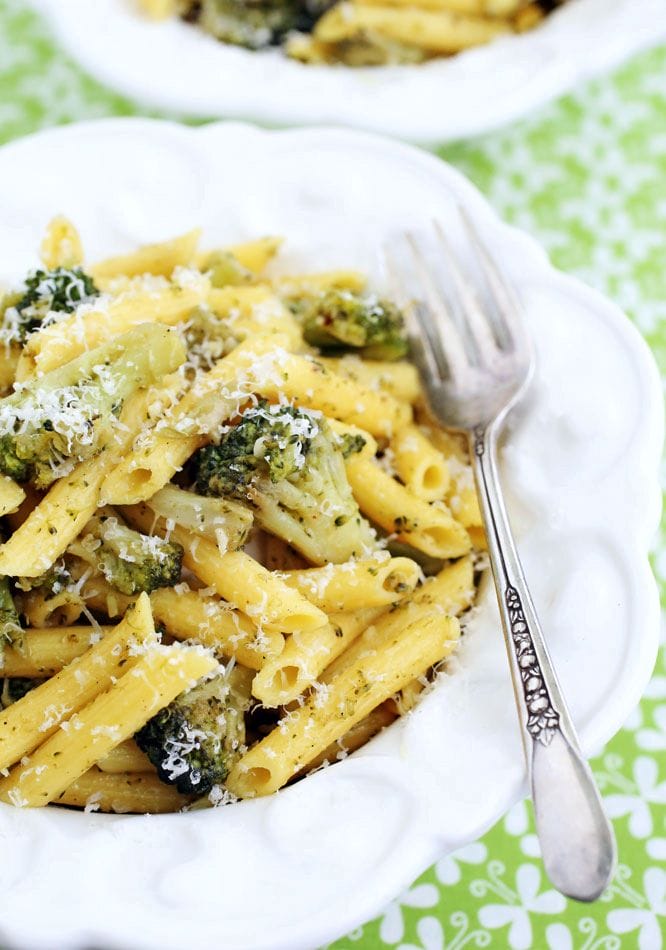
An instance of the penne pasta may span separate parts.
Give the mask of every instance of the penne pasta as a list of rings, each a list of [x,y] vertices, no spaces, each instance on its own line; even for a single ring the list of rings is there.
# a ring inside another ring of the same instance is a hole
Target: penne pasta
[[[388,6],[362,6],[343,0],[322,16],[315,25],[314,36],[325,43],[338,43],[351,40],[364,32],[376,32],[389,39],[423,48],[433,54],[451,54],[473,46],[478,46],[511,31],[510,24],[501,20],[470,16],[443,10],[422,10],[415,7],[403,8]]]
[[[391,440],[392,464],[397,474],[408,489],[416,496],[428,502],[444,499],[449,487],[450,477],[448,464],[445,458],[415,425],[403,427]]]
[[[328,416],[368,430],[372,435],[390,437],[392,433],[411,421],[412,414],[410,405],[397,400],[385,392],[368,388],[347,377],[336,375],[312,358],[286,353],[278,353],[273,370],[257,383],[257,391],[264,396],[289,399],[296,405],[321,412]]]
[[[398,400],[414,404],[423,397],[416,368],[411,364],[404,362],[387,362],[363,360],[356,356],[346,356],[341,358],[319,357],[319,362],[325,367],[336,374],[347,377],[367,388],[384,390]]]
[[[326,692],[309,697],[302,706],[292,712],[267,736],[250,749],[233,768],[227,781],[227,787],[235,794],[242,798],[266,795],[280,788],[305,765],[347,732],[384,701],[445,656],[454,648],[459,634],[459,625],[454,618],[428,617],[409,626],[399,635],[380,647],[374,654],[360,659],[329,682]]]
[[[271,659],[282,653],[285,645],[285,638],[281,633],[258,628],[248,617],[221,600],[192,591],[183,592],[165,588],[150,594],[153,613],[157,621],[163,624],[169,633],[178,640],[194,640],[227,658],[233,658],[250,669],[259,670]]]
[[[327,625],[316,630],[294,632],[288,640],[284,649],[278,656],[268,660],[253,680],[252,693],[263,705],[272,707],[289,704],[314,684],[323,670],[338,657],[355,638],[382,613],[382,609],[366,609],[355,612],[332,614]]]
[[[475,593],[472,562],[470,558],[464,558],[443,569],[436,577],[430,578],[405,602],[366,626],[359,636],[324,670],[320,678],[324,683],[328,683],[336,676],[405,628],[425,617],[439,617],[458,616],[472,604]]]
[[[50,270],[60,267],[65,268],[70,268],[81,265],[83,261],[83,249],[78,231],[69,219],[63,216],[56,216],[48,224],[46,233],[40,247],[40,256],[46,268]]]
[[[0,784],[0,798],[19,807],[41,807],[56,799],[77,779],[115,747],[135,733],[148,719],[196,681],[216,669],[216,661],[202,649],[178,647],[150,648],[111,686],[61,724],[60,728],[40,745],[25,763],[18,766]]]
[[[115,747],[103,758],[97,762],[97,768],[108,774],[137,773],[150,773],[154,775],[155,771],[154,767],[146,755],[139,748],[133,739],[128,739]]]
[[[15,390],[0,399],[0,515],[12,533],[0,544],[0,606],[5,634],[0,742],[0,800],[21,807],[56,805],[123,814],[161,813],[268,793],[350,753],[414,706],[460,635],[458,619],[475,598],[475,554],[485,542],[465,441],[430,424],[415,367],[403,359],[408,350],[404,317],[396,304],[366,288],[366,277],[351,268],[283,277],[263,276],[281,241],[271,237],[199,252],[199,230],[85,267],[80,237],[67,218],[54,218],[42,243],[43,267],[4,297],[5,364],[0,357],[0,384]],[[418,10],[398,0],[357,0],[351,16],[393,23],[457,20],[460,30],[481,5],[499,26],[498,0],[425,0]],[[374,29],[322,47],[323,57],[406,48]],[[333,22],[340,5],[321,17]]]
[[[339,565],[330,563],[326,567],[286,572],[282,575],[289,586],[298,591],[327,613],[351,611],[394,604],[408,596],[415,589],[420,577],[420,570],[412,559],[377,555]]]
[[[446,558],[462,556],[470,551],[471,543],[465,528],[454,517],[444,504],[431,505],[419,498],[391,477],[373,462],[358,456],[352,456],[347,462],[347,472],[352,490],[362,512],[385,530],[416,549],[434,557]]]
[[[2,657],[1,674],[6,677],[40,678],[53,676],[78,657],[83,655],[99,638],[107,635],[117,628],[109,626],[100,626],[93,628],[89,626],[65,626],[49,628],[32,628],[24,632],[19,645],[5,648]]]
[[[144,595],[127,613],[114,632],[91,646],[83,656],[75,659],[65,668],[6,709],[0,717],[0,770],[14,764],[23,756],[31,752],[57,731],[64,720],[89,702],[137,661],[130,653],[130,649],[149,644],[155,637],[148,599]]]
[[[206,539],[194,536],[176,525],[171,532],[171,537],[185,548],[184,565],[203,582],[213,588],[220,597],[249,616],[256,626],[268,630],[288,633],[297,630],[315,629],[324,625],[327,621],[326,615],[283,581],[279,575],[273,574],[244,552],[231,550],[221,555],[216,545]],[[141,507],[124,509],[130,521],[147,529],[151,519]]]
[[[306,773],[345,758],[350,754],[360,748],[381,731],[395,721],[396,717],[395,707],[392,700],[387,700],[371,712],[340,738],[333,742],[306,765],[302,771]]]
[[[146,245],[129,254],[108,258],[92,266],[90,271],[94,279],[111,278],[121,275],[130,277],[151,274],[170,277],[177,266],[187,267],[194,261],[202,230],[197,228],[175,238],[162,242]]]
[[[164,784],[155,775],[135,772],[107,773],[96,768],[91,768],[77,779],[55,799],[55,804],[79,807],[87,810],[121,814],[158,814],[181,811],[192,799],[178,793],[174,788]]]

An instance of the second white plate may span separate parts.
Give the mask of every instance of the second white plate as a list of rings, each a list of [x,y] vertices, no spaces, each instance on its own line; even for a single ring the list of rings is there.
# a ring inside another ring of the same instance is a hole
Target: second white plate
[[[276,124],[310,124],[333,123],[382,132],[420,143],[436,143],[484,132],[511,121],[666,36],[666,22],[663,0],[570,0],[533,32],[500,40],[451,58],[414,66],[361,69],[304,66],[275,51],[256,53],[219,43],[195,28],[177,20],[155,24],[140,17],[131,0],[32,0],[47,15],[65,49],[97,79],[144,104],[195,116],[241,118]]]

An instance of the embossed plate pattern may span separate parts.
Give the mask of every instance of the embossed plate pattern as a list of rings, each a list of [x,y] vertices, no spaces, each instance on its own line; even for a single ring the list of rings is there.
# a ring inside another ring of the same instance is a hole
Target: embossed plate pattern
[[[476,190],[448,166],[413,149],[370,136],[334,131],[268,133],[230,123],[193,130],[147,120],[114,120],[49,131],[0,150],[0,279],[16,279],[32,261],[43,227],[53,212],[65,211],[79,224],[90,259],[202,224],[210,244],[268,232],[287,235],[284,270],[349,265],[376,272],[374,250],[388,231],[439,217],[448,226],[455,201],[463,203],[521,292],[538,354],[538,368],[528,400],[515,417],[501,459],[509,509],[538,610],[586,752],[600,748],[633,709],[650,675],[657,644],[657,597],[645,554],[658,514],[657,462],[661,439],[661,395],[649,350],[622,314],[599,295],[550,269],[543,252],[528,238],[500,223]],[[211,942],[228,950],[306,950],[370,917],[437,856],[475,839],[524,793],[522,756],[506,662],[491,589],[486,588],[451,669],[413,714],[354,756],[271,798],[189,815],[138,817],[84,815],[52,809],[23,811],[0,805],[0,836],[12,860],[0,865],[3,894],[0,929],[8,943],[34,950],[91,946],[169,950]]]

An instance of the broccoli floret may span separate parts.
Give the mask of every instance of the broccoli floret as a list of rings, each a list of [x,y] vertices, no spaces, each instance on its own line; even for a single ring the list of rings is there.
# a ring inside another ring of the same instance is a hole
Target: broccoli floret
[[[374,534],[360,513],[347,480],[341,446],[324,419],[298,408],[260,402],[258,407],[245,410],[238,425],[228,431],[217,445],[205,446],[193,458],[197,492],[207,495],[233,497],[248,501],[255,509],[256,519],[261,527],[289,543],[313,563],[343,562],[374,546]]]
[[[181,545],[155,536],[144,535],[120,522],[115,515],[102,515],[91,520],[89,528],[80,540],[70,547],[70,551],[79,553],[102,573],[109,584],[122,593],[129,596],[143,592],[150,593],[158,588],[172,586],[179,581],[182,567],[183,549]]]
[[[198,13],[187,15],[187,19],[195,19],[203,29],[221,41],[253,49],[259,49],[278,44],[290,30],[306,30],[312,26],[316,16],[309,12],[307,3],[302,0],[203,0],[197,5]]]
[[[28,275],[25,281],[25,289],[22,295],[18,293],[7,300],[0,329],[0,340],[6,344],[16,343],[23,344],[29,334],[39,329],[50,320],[49,315],[55,313],[72,313],[80,303],[88,302],[95,298],[99,293],[91,277],[78,267],[68,269],[59,267],[51,271],[37,270]]]
[[[0,652],[5,644],[12,644],[22,636],[22,630],[19,614],[13,599],[9,578],[3,575],[0,579]]]
[[[2,680],[2,686],[0,690],[0,707],[4,709],[21,699],[30,691],[43,683],[44,679],[30,678],[6,678]]]
[[[215,786],[223,783],[236,759],[240,756],[245,742],[245,729],[244,714],[249,706],[249,683],[245,677],[222,674],[181,694],[173,702],[150,719],[135,736],[137,743],[156,768],[161,780],[176,787],[183,794],[206,794]]]
[[[345,290],[329,290],[316,297],[303,300],[292,305],[302,322],[304,338],[310,344],[325,352],[357,352],[366,359],[393,360],[406,356],[408,348],[403,316],[395,305],[372,294],[358,294]]]
[[[112,437],[124,400],[138,388],[151,385],[182,362],[185,352],[175,332],[156,325],[146,324],[84,354],[61,367],[18,387],[16,392],[0,400],[0,471],[21,482],[33,481],[37,488],[45,488],[55,480],[71,471],[75,464],[96,455],[105,441]]]

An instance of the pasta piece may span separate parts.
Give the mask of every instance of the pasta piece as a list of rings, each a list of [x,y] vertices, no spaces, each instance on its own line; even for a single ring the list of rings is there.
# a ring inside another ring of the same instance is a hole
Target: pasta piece
[[[79,591],[68,588],[55,593],[48,589],[37,588],[21,596],[21,611],[31,627],[47,627],[70,626],[78,621],[85,608],[85,600]]]
[[[206,298],[207,286],[183,288],[171,285],[158,291],[128,293],[110,301],[105,309],[88,309],[82,314],[76,312],[48,326],[28,338],[16,368],[17,381],[24,381],[59,368],[85,352],[98,346],[149,321],[166,326],[174,326],[184,321],[195,308]]]
[[[137,661],[130,654],[131,649],[148,645],[155,637],[148,598],[143,594],[113,632],[96,643],[81,657],[73,660],[68,666],[6,709],[0,718],[0,769],[7,768],[32,751],[54,733],[70,714],[82,708]]]
[[[53,270],[59,267],[67,269],[81,265],[83,261],[83,250],[79,233],[73,224],[65,216],[56,216],[49,222],[45,236],[40,247],[40,256],[47,270]]]
[[[465,529],[452,515],[448,508],[442,503],[431,505],[419,498],[385,472],[374,462],[357,455],[349,457],[346,467],[348,478],[354,495],[362,512],[388,532],[396,535],[398,539],[433,557],[446,558],[462,556],[470,550],[471,542]]]
[[[412,425],[402,428],[392,439],[390,445],[394,469],[406,487],[418,497],[428,502],[444,499],[448,488],[450,479],[449,470],[445,457],[440,453],[417,427]]]
[[[272,337],[263,337],[238,346],[232,353],[218,361],[213,369],[203,375],[168,415],[164,427],[147,434],[138,448],[111,471],[104,483],[102,493],[106,503],[114,505],[133,504],[148,499],[166,485],[192,454],[209,439],[208,434],[234,414],[253,390],[253,373],[263,373],[264,364],[263,359],[276,345]],[[272,358],[268,355],[268,365],[272,365]]]
[[[389,436],[411,421],[412,413],[409,404],[396,400],[386,392],[370,389],[350,379],[331,372],[316,360],[308,357],[276,351],[273,371],[257,381],[256,392],[261,395],[274,398],[286,398],[298,405],[309,409],[321,411],[328,416],[366,429],[375,436]]]
[[[109,626],[63,626],[58,628],[35,628],[24,631],[19,646],[5,647],[3,654],[3,662],[0,671],[3,677],[43,678],[52,676],[70,664],[73,660],[82,655],[101,637],[106,636],[117,628]]]
[[[447,459],[451,478],[451,482],[447,494],[446,501],[456,519],[467,529],[480,528],[481,532],[476,536],[475,541],[483,537],[483,521],[478,498],[475,488],[473,472],[470,466],[465,437],[447,431],[437,427],[428,427],[426,430],[428,437]]]
[[[304,774],[345,758],[350,754],[360,748],[381,731],[395,721],[396,717],[395,707],[389,699],[373,710],[339,739],[332,743],[304,767],[298,775]]]
[[[197,228],[175,238],[162,242],[146,245],[129,254],[106,259],[89,268],[94,280],[119,276],[139,276],[145,274],[161,275],[169,278],[177,266],[187,267],[194,261],[202,230]]]
[[[56,804],[80,807],[88,810],[122,814],[159,814],[181,811],[192,799],[182,795],[173,787],[161,782],[157,776],[152,774],[130,772],[120,773],[106,773],[93,767],[83,774],[55,799]]]
[[[20,506],[26,497],[26,493],[23,488],[6,475],[0,473],[0,517],[17,512]]]
[[[436,577],[430,578],[414,593],[411,599],[385,614],[364,629],[361,633],[323,672],[320,678],[322,682],[327,683],[344,670],[350,667],[365,655],[372,652],[407,626],[415,623],[426,616],[458,616],[472,604],[475,594],[472,558],[464,558],[443,569]]]
[[[19,807],[41,807],[56,799],[77,779],[119,744],[131,736],[154,715],[182,692],[217,667],[217,662],[202,649],[171,646],[151,649],[138,659],[116,682],[64,722],[56,732],[34,751],[28,760],[12,770],[9,776],[0,782],[0,798]]]
[[[546,12],[535,2],[527,5],[517,13],[513,22],[516,31],[520,33],[536,28],[544,18]]]
[[[283,241],[282,237],[269,236],[232,245],[227,250],[238,260],[240,264],[256,274],[261,273],[277,253]]]
[[[148,405],[157,398],[154,390],[142,390],[127,399],[120,416],[121,424],[99,454],[75,467],[71,474],[58,480],[4,545],[0,546],[0,573],[12,576],[38,577],[49,569],[75,539],[95,512],[101,500],[101,489],[107,474],[117,468],[118,459],[126,455],[133,441],[145,421]]]
[[[504,18],[512,16],[527,0],[355,0],[356,3],[362,6],[379,6],[416,7],[423,10],[442,11],[465,14],[482,17],[488,16]]]
[[[282,296],[297,298],[334,289],[348,290],[354,292],[360,292],[365,289],[367,281],[363,273],[353,270],[334,270],[300,275],[278,276],[273,282],[274,286]]]
[[[171,635],[180,640],[192,639],[228,658],[234,657],[243,665],[253,670],[260,670],[268,660],[279,655],[283,651],[285,643],[284,635],[276,631],[259,630],[248,617],[216,598],[203,596],[199,592],[191,591],[181,592],[174,589],[165,588],[151,593],[151,604],[156,620],[164,625]]]
[[[278,334],[284,337],[289,348],[300,349],[304,346],[300,326],[281,301],[268,286],[231,286],[211,290],[208,296],[208,305],[218,317],[224,319],[226,327],[230,335],[242,340],[259,335]]]
[[[392,558],[384,554],[340,564],[329,564],[325,567],[288,572],[282,575],[289,586],[297,590],[327,613],[350,611],[393,604],[408,596],[415,588],[420,578],[420,569],[414,561],[405,557]]]
[[[155,769],[145,753],[141,750],[133,739],[128,739],[117,746],[102,759],[98,761],[97,768],[104,772],[112,774],[121,773],[154,773]]]
[[[452,54],[467,48],[484,44],[497,37],[511,32],[510,24],[502,20],[468,16],[443,10],[436,11],[422,10],[413,7],[400,9],[388,6],[361,6],[347,2],[341,2],[329,10],[318,20],[314,30],[314,38],[330,43],[353,39],[360,34],[376,32],[392,40],[424,48],[434,54]]]
[[[330,357],[318,357],[318,361],[328,369],[333,372],[351,379],[370,389],[380,389],[389,393],[397,399],[413,404],[420,400],[422,394],[416,367],[406,362],[387,362],[366,360],[351,354],[340,358]]]
[[[269,660],[255,677],[252,686],[252,694],[266,706],[272,707],[289,704],[315,683],[321,672],[370,624],[382,613],[382,609],[367,609],[350,613],[332,614],[327,625],[317,630],[293,633],[280,655]]]
[[[331,681],[326,691],[309,697],[300,708],[292,712],[267,736],[250,749],[234,766],[227,780],[227,788],[241,798],[270,794],[282,786],[304,766],[364,718],[375,708],[454,649],[459,635],[459,624],[455,618],[427,617],[407,627],[402,633],[381,646],[374,654],[363,658]]]
[[[184,547],[183,565],[225,600],[249,616],[257,626],[268,631],[288,632],[315,629],[328,623],[326,615],[283,581],[279,575],[273,574],[243,551],[230,551],[221,555],[216,545],[205,538],[198,538],[176,525],[171,532],[170,537]],[[124,509],[129,521],[143,530],[148,528],[151,518],[141,506]]]
[[[138,6],[141,12],[152,19],[158,20],[167,19],[178,14],[183,6],[181,0],[137,0]]]

